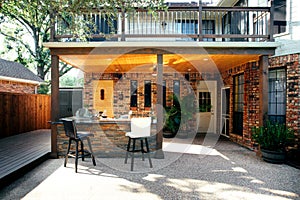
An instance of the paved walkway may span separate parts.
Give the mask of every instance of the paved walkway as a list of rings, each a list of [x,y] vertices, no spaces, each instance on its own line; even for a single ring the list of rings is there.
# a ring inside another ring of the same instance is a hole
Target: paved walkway
[[[266,163],[256,156],[254,152],[239,146],[227,140],[220,140],[216,143],[212,137],[204,137],[203,145],[193,144],[184,144],[186,140],[176,139],[164,141],[164,153],[165,159],[153,159],[154,168],[150,169],[147,160],[136,159],[134,172],[130,172],[130,164],[124,164],[124,158],[97,158],[97,167],[93,166],[91,160],[79,161],[79,173],[75,174],[73,158],[69,160],[67,167],[63,168],[63,159],[48,160],[15,182],[0,191],[0,199],[83,199],[154,199],[239,199],[260,199],[267,200],[300,199],[300,170],[283,164],[277,165]]]

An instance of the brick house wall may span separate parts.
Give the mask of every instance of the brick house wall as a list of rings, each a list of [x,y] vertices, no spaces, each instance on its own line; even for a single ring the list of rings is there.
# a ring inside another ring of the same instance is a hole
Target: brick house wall
[[[114,80],[114,115],[117,117],[126,114],[131,110],[133,111],[133,115],[142,116],[148,116],[151,112],[155,110],[156,100],[157,96],[156,89],[156,77],[149,73],[129,73],[123,74],[121,79],[117,78],[115,74],[88,73],[85,73],[84,95],[83,99],[84,99],[83,105],[89,109],[93,109],[93,89],[92,80]],[[185,78],[183,74],[177,73],[164,73],[163,80],[166,81],[166,102],[167,106],[171,106],[172,104],[168,97],[172,95],[173,91],[173,80],[180,80],[180,96],[184,96],[191,93],[196,91],[197,83],[198,80],[204,80],[208,78],[213,79],[214,75],[211,74],[206,77],[200,76],[200,73],[194,73],[190,77],[191,81],[189,83]],[[130,108],[130,80],[137,80],[138,86],[138,103],[139,111],[134,108]],[[152,107],[150,108],[144,107],[144,80],[151,80],[151,91]],[[119,98],[121,94],[122,98]]]
[[[259,77],[259,65],[258,61],[254,62],[244,64],[244,65],[231,68],[224,72],[222,74],[224,85],[230,86],[230,118],[231,118],[229,131],[230,133],[230,139],[235,142],[249,148],[253,149],[253,143],[251,139],[251,127],[259,125],[260,96]],[[296,141],[299,142],[300,134],[300,73],[299,54],[293,54],[289,55],[272,57],[269,58],[269,69],[276,68],[286,68],[287,72],[287,91],[286,120],[286,124],[288,127],[293,129],[297,138]],[[232,128],[233,106],[233,76],[243,73],[245,78],[244,91],[243,123],[243,135],[241,136],[234,133]]]
[[[35,94],[36,92],[36,85],[32,84],[19,82],[4,80],[0,80],[0,92],[4,92],[19,93]]]
[[[300,133],[300,63],[299,65],[300,54],[292,54],[288,55],[280,56],[270,58],[269,60],[270,68],[280,68],[284,67],[286,68],[287,78],[287,95],[286,104],[287,102],[286,111],[286,124],[289,128],[293,129],[296,136],[296,143],[295,147],[299,149]]]
[[[85,73],[85,79],[83,97],[83,105],[89,109],[93,109],[93,80],[114,80],[114,114],[116,118],[121,115],[129,113],[127,112],[133,109],[133,116],[146,116],[150,115],[151,111],[155,111],[156,97],[157,94],[156,89],[156,77],[149,73],[125,73],[120,80],[116,74],[110,73],[104,74],[98,73]],[[81,130],[92,130],[96,136],[92,138],[93,149],[98,157],[105,157],[109,156],[118,157],[124,157],[125,149],[128,141],[124,133],[129,130],[129,124],[99,124],[88,126],[82,125],[78,127]],[[191,73],[189,77],[190,83],[185,78],[185,76],[178,73],[164,73],[163,80],[166,80],[166,88],[167,106],[171,106],[173,101],[168,101],[168,96],[173,93],[173,80],[180,80],[180,95],[183,96],[192,92],[196,92],[197,86],[197,81],[202,80],[213,80],[220,76],[210,73],[205,74],[195,73]],[[138,80],[138,104],[141,109],[137,110],[130,108],[130,80]],[[151,80],[152,109],[144,108],[144,84],[144,80]],[[62,128],[60,128],[57,135],[58,153],[59,156],[63,156],[67,145],[67,139]],[[156,131],[155,127],[152,127],[152,131],[153,137],[150,138],[150,148],[155,149],[156,139],[155,135]],[[122,98],[119,97],[122,92]]]
[[[259,114],[260,106],[259,102],[260,100],[259,77],[259,65],[258,61],[256,62],[252,62],[239,66],[233,67],[222,73],[224,84],[230,87],[230,114],[229,131],[231,140],[246,147],[252,148],[251,131],[251,127],[258,125]],[[243,135],[240,135],[233,133],[232,121],[233,117],[233,92],[234,88],[233,87],[233,77],[240,74],[244,74],[244,81],[245,79],[244,88],[244,95],[243,118]]]

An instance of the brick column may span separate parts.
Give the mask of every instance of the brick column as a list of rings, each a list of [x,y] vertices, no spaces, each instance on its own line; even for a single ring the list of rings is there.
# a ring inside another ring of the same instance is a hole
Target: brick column
[[[299,54],[295,54],[293,55],[289,55],[284,59],[282,59],[288,62],[287,64],[286,62],[287,68],[287,98],[286,117],[286,122],[287,126],[293,129],[298,136],[300,133],[300,69],[299,58]]]

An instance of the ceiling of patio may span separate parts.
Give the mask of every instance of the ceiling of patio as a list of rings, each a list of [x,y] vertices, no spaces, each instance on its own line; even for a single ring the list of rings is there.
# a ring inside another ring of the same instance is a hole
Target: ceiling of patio
[[[124,54],[120,55],[116,54],[109,54],[107,55],[60,55],[59,59],[85,72],[101,72],[114,73],[147,72],[151,73],[157,64],[157,54]],[[178,72],[213,72],[217,70],[221,72],[225,70],[234,66],[238,66],[250,61],[259,60],[259,55],[254,54],[248,55],[235,55],[217,54],[213,55],[201,54],[187,54],[183,55],[173,54],[164,54],[163,56],[164,72],[175,70]]]
[[[106,72],[111,73],[152,72],[157,64],[157,55],[163,55],[164,72],[175,70],[178,72],[212,72],[217,71],[222,72],[230,68],[244,64],[251,61],[257,61],[261,55],[273,55],[278,44],[275,42],[161,42],[157,41],[153,42],[140,42],[51,42],[43,44],[51,50],[51,55],[57,55],[59,59],[85,72]]]

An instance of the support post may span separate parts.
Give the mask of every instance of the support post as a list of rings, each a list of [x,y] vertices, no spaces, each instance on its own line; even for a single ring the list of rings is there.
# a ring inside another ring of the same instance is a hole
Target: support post
[[[259,81],[260,97],[260,101],[259,106],[260,104],[259,117],[259,124],[260,126],[264,124],[265,117],[267,117],[268,111],[268,56],[266,55],[262,55],[264,56],[260,56],[259,61]]]
[[[55,122],[58,121],[59,113],[59,59],[57,55],[51,55],[51,122]],[[50,157],[53,158],[57,158],[57,125],[51,123],[51,152]]]
[[[270,4],[271,2],[270,12],[269,27],[269,41],[273,42],[274,40],[273,34],[274,30],[273,32],[274,26],[274,1],[272,0],[271,0]]]
[[[164,154],[162,150],[163,134],[163,56],[162,54],[158,54],[157,57],[157,102],[156,106],[157,116],[157,122],[156,129],[157,127],[156,144],[156,149],[155,158],[162,159],[164,158]]]
[[[126,10],[122,9],[121,16],[121,41],[125,41],[125,11]]]
[[[203,37],[202,26],[202,2],[203,1],[199,0],[199,8],[198,13],[199,11],[199,15],[198,18],[199,16],[198,23],[198,41],[203,41]]]

